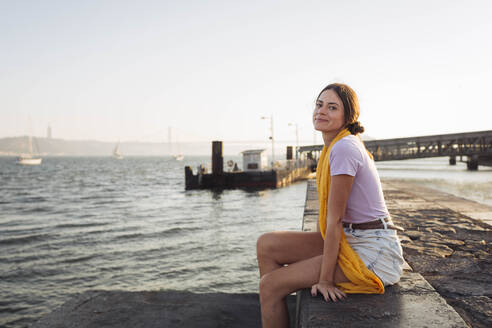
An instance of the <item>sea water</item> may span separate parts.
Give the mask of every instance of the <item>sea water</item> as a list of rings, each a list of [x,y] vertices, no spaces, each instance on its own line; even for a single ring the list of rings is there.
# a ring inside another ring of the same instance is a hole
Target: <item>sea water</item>
[[[398,179],[409,181],[437,190],[445,192],[491,206],[492,206],[492,167],[484,166],[479,166],[478,171],[469,171],[466,167],[466,163],[457,161],[456,165],[449,165],[449,157],[441,157],[436,158],[418,159],[398,161],[376,162],[379,174],[381,178]]]
[[[73,294],[90,289],[153,290],[186,290],[194,292],[256,292],[258,283],[256,256],[256,240],[261,233],[279,229],[300,230],[306,190],[305,182],[287,188],[259,191],[227,190],[222,192],[202,190],[184,191],[184,165],[194,166],[207,161],[208,157],[189,157],[182,161],[176,161],[168,157],[131,157],[120,160],[99,157],[75,157],[67,158],[47,157],[40,166],[17,166],[13,158],[0,158],[0,326],[19,327],[25,326],[64,302]]]

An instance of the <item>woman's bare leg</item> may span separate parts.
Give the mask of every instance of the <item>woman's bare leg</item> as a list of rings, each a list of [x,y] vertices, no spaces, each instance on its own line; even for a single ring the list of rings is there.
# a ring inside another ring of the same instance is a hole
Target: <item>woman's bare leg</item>
[[[289,327],[288,311],[285,299],[286,296],[293,292],[303,288],[308,288],[318,282],[321,268],[322,258],[322,254],[314,257],[290,264],[279,268],[264,274],[260,280],[260,295],[261,311],[263,328],[278,327]],[[335,272],[335,283],[344,282],[349,281],[337,265]]]
[[[272,232],[261,235],[258,239],[257,244],[257,257],[260,274],[260,278],[267,273],[280,268],[286,264],[290,264],[322,254],[324,242],[320,233],[315,232],[280,231],[282,232]]]

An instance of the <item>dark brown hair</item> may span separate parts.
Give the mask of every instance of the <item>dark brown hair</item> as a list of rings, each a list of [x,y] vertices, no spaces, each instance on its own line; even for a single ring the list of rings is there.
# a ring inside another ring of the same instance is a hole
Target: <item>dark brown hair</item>
[[[364,127],[359,123],[358,119],[360,112],[360,108],[357,95],[354,90],[347,85],[339,83],[332,83],[325,87],[320,93],[317,98],[318,100],[322,92],[329,90],[333,90],[338,96],[341,100],[344,108],[345,126],[350,132],[351,134],[355,135],[364,132]]]

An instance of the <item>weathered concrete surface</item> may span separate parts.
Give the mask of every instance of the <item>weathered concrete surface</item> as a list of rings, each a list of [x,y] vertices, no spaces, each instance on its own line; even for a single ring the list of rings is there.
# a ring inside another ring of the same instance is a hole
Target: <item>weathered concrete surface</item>
[[[139,292],[111,291],[88,291],[76,296],[51,313],[33,325],[34,328],[77,328],[100,327],[134,328],[143,327],[147,328],[162,327],[193,327],[215,328],[222,327],[226,328],[261,327],[261,321],[258,294],[225,294],[221,293],[207,294],[195,294],[188,292],[173,291]],[[295,309],[295,297],[290,297],[288,303],[293,313]]]
[[[492,207],[403,181],[397,180],[383,180],[383,187],[387,204],[394,221],[407,230],[400,234],[406,260],[414,270],[422,274],[425,278],[465,320],[469,324],[474,327],[492,327],[492,261],[490,245],[492,239],[491,226],[485,222],[492,217]]]
[[[321,297],[313,298],[307,288],[298,293],[297,308],[297,327],[303,328],[308,327],[392,327],[468,327],[463,320],[419,273],[412,272],[408,264],[399,284],[386,288],[385,295],[349,295],[344,302],[330,303],[325,302]],[[318,218],[319,205],[317,199],[315,180],[309,180],[308,184],[303,224],[303,231],[315,231]],[[448,250],[437,247],[437,251],[443,252]]]

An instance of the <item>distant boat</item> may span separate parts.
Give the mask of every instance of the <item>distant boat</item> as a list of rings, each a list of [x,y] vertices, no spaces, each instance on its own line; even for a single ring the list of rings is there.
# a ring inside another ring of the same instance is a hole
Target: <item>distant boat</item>
[[[177,136],[176,139],[176,145],[178,150],[177,154],[173,154],[173,150],[172,133],[172,129],[173,128],[169,127],[169,141],[170,151],[171,153],[173,158],[178,161],[182,161],[184,159],[184,155],[182,155],[180,149],[180,145],[178,141],[177,143]]]
[[[118,143],[114,149],[113,152],[112,157],[116,159],[120,159],[119,160],[124,158],[121,153],[120,150],[120,142],[118,142]]]
[[[15,163],[22,165],[39,165],[42,163],[42,159],[39,155],[39,151],[38,149],[37,156],[33,151],[33,137],[29,135],[29,154],[23,154],[17,158],[17,162]]]
[[[175,154],[177,155],[173,155],[173,156],[175,160],[180,161],[184,159],[184,156],[181,154]]]

